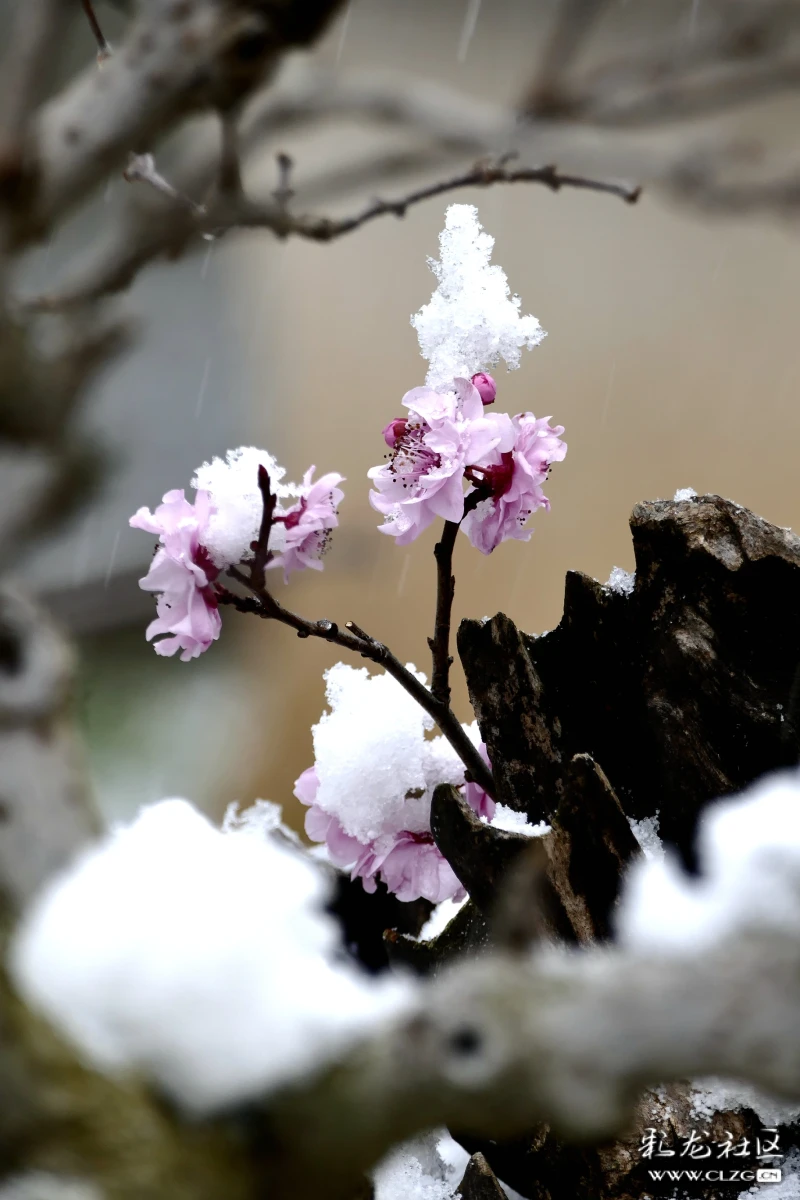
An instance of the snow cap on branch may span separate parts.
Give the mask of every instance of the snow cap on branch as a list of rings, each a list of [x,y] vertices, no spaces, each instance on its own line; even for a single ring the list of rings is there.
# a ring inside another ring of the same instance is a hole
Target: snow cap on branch
[[[75,1043],[90,1064],[108,1072],[132,1069],[153,1080],[185,1107],[201,1113],[254,1098],[335,1058],[370,1027],[407,1006],[414,995],[407,983],[375,981],[342,959],[337,925],[324,910],[329,886],[321,869],[304,853],[259,830],[264,822],[239,822],[230,833],[220,832],[186,801],[172,798],[144,809],[132,825],[114,831],[47,887],[22,923],[12,946],[11,967],[21,994]]]
[[[440,235],[440,260],[429,259],[429,265],[440,283],[431,299],[410,321],[417,332],[421,353],[430,363],[425,383],[434,388],[450,388],[455,377],[469,378],[504,359],[510,370],[519,367],[521,348],[535,348],[546,335],[535,316],[520,314],[521,299],[512,295],[503,268],[490,262],[495,239],[481,228],[476,206],[456,203],[447,209],[444,229]]]

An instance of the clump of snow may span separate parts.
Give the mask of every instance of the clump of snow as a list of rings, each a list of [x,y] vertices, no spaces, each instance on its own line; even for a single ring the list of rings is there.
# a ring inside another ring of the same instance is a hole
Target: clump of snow
[[[412,1002],[411,984],[394,980],[375,982],[342,959],[337,925],[324,911],[328,887],[326,876],[308,857],[277,839],[246,832],[222,833],[184,799],[169,799],[143,809],[132,825],[115,830],[48,885],[24,918],[11,946],[10,964],[22,996],[74,1042],[93,1067],[110,1072],[132,1069],[150,1078],[191,1111],[208,1111],[258,1096],[340,1054],[370,1027]]]
[[[375,1200],[453,1200],[461,1175],[456,1179],[451,1178],[447,1165],[438,1150],[439,1133],[435,1132],[398,1146],[375,1167],[373,1174],[375,1189]]]
[[[374,1170],[375,1200],[458,1200],[457,1190],[469,1163],[470,1155],[452,1137],[446,1129],[442,1128],[402,1144],[385,1157]],[[508,1200],[524,1200],[519,1194],[501,1182],[501,1186]]]
[[[658,832],[659,826],[659,819],[657,815],[637,820],[632,818],[628,818],[631,829],[646,859],[660,861],[664,859],[665,849]]]
[[[451,387],[454,377],[468,378],[503,359],[510,370],[519,367],[521,348],[535,348],[545,336],[537,317],[520,315],[521,302],[518,296],[511,296],[505,273],[499,265],[490,262],[495,239],[482,230],[475,205],[455,204],[447,208],[444,229],[440,235],[440,260],[429,259],[429,265],[439,281],[431,300],[410,320],[417,332],[421,353],[430,363],[426,383],[433,388]]]
[[[800,1109],[780,1103],[755,1088],[739,1082],[709,1077],[693,1081],[693,1091],[691,1097],[691,1112],[700,1121],[709,1120],[715,1112],[734,1112],[746,1108],[753,1109],[764,1129],[797,1122]]]
[[[632,594],[635,584],[635,572],[628,572],[618,566],[614,566],[604,587],[618,594],[628,596]]]
[[[468,901],[468,896],[464,895],[461,899],[447,898],[434,907],[428,919],[422,927],[418,936],[417,941],[429,941],[439,936]]]
[[[498,802],[495,808],[495,812],[490,822],[484,817],[480,818],[484,823],[488,823],[492,828],[531,837],[542,837],[551,831],[551,827],[544,821],[533,824],[528,822],[526,815]]]
[[[693,500],[697,497],[698,493],[692,488],[683,488],[676,491],[672,502],[681,502]]]
[[[766,1183],[752,1187],[745,1192],[740,1193],[741,1197],[758,1197],[762,1200],[800,1200],[800,1150],[792,1148],[781,1163],[782,1179],[777,1183]]]
[[[191,482],[192,487],[209,492],[215,510],[204,534],[203,543],[216,566],[222,567],[239,562],[251,555],[250,544],[258,538],[264,502],[258,486],[258,468],[263,465],[269,473],[272,492],[279,497],[291,496],[292,488],[281,483],[286,471],[269,452],[250,446],[227,451],[226,459],[216,457],[200,466]],[[285,527],[278,522],[271,531],[269,548],[278,554],[285,544]]]
[[[370,675],[366,668],[355,668],[340,662],[325,672],[327,702],[330,708],[313,729],[315,764],[319,784],[314,803],[325,812],[336,817],[347,834],[366,844],[384,833],[403,830],[422,832],[429,830],[431,790],[437,783],[463,784],[464,767],[444,737],[427,740],[424,733],[432,728],[433,722],[401,685],[386,673]],[[409,668],[423,684],[427,678],[409,663]],[[480,737],[476,726],[468,731],[476,744]]]
[[[697,878],[688,876],[674,855],[668,851],[661,861],[653,859],[635,865],[629,873],[618,914],[618,928],[623,943],[650,951],[697,951],[722,942],[734,932],[747,928],[778,928],[797,933],[800,928],[800,772],[793,770],[774,774],[759,781],[739,797],[720,801],[705,810],[699,827],[698,852],[701,875]]]

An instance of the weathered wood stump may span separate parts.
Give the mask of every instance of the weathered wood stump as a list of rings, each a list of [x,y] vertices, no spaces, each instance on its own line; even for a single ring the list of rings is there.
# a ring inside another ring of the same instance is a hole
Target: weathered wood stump
[[[613,589],[575,571],[567,575],[563,618],[555,631],[538,637],[520,632],[507,616],[461,623],[457,640],[472,702],[489,752],[502,801],[533,821],[548,820],[553,831],[541,840],[536,901],[540,909],[527,927],[550,940],[585,943],[613,937],[613,912],[625,866],[640,853],[626,818],[658,817],[661,835],[695,868],[694,837],[699,814],[709,801],[740,789],[766,772],[797,762],[800,697],[800,538],[717,496],[638,504],[631,518],[637,572],[630,591]],[[672,1144],[698,1126],[688,1084],[645,1093],[630,1137],[607,1146],[583,1148],[561,1144],[544,1126],[506,1145],[456,1134],[470,1153],[482,1152],[496,1175],[533,1200],[585,1200],[653,1195],[656,1188],[638,1151],[643,1130],[656,1126]],[[483,826],[451,789],[438,789],[431,822],[437,842],[489,923],[489,937],[502,931],[490,921],[527,839]],[[751,1110],[716,1114],[702,1123],[712,1136],[756,1137],[761,1124]],[[447,930],[424,950],[433,969],[440,963]],[[693,1195],[711,1198],[728,1194],[717,1185],[693,1184]],[[784,1130],[783,1151],[798,1141],[795,1127]]]

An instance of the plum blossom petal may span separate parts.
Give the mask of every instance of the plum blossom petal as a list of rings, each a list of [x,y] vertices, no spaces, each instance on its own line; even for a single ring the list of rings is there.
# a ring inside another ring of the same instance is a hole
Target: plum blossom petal
[[[147,575],[139,581],[141,589],[158,594],[157,617],[150,624],[146,632],[147,639],[160,638],[154,645],[155,652],[163,656],[171,656],[180,651],[182,662],[199,656],[220,636],[221,622],[213,586],[219,570],[212,562],[201,540],[213,510],[208,493],[199,491],[193,504],[185,498],[183,489],[165,493],[162,504],[153,513],[142,507],[130,520],[131,526],[159,536],[160,543]]]
[[[297,503],[286,510],[279,506],[276,510],[274,522],[285,530],[285,547],[267,563],[268,568],[278,567],[283,569],[286,583],[291,572],[309,567],[316,570],[323,570],[322,556],[327,548],[331,532],[338,524],[337,507],[345,495],[338,485],[344,480],[340,474],[330,472],[313,483],[313,475],[316,468],[312,466],[305,473],[302,484],[291,489],[298,497]]]

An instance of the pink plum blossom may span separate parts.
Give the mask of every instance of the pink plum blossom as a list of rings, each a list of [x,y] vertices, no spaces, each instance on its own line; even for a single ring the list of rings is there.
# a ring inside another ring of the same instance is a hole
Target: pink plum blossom
[[[312,483],[315,467],[311,466],[305,473],[302,485],[297,488],[299,501],[287,510],[277,509],[274,518],[274,524],[282,524],[285,530],[285,547],[268,562],[267,566],[283,568],[286,583],[291,572],[309,567],[316,570],[323,570],[322,556],[327,548],[331,530],[338,525],[337,506],[343,499],[344,494],[338,485],[344,480],[338,473],[329,473]]]
[[[472,544],[484,554],[489,554],[503,541],[510,538],[527,541],[533,531],[523,528],[529,516],[540,507],[549,510],[549,501],[541,489],[552,463],[563,460],[568,448],[559,436],[565,431],[561,426],[550,427],[548,418],[536,418],[529,412],[512,417],[513,438],[510,446],[500,442],[485,459],[467,470],[467,476],[484,497],[464,519],[462,527]]]
[[[409,419],[396,418],[384,431],[384,437],[392,450],[388,463],[371,469],[368,474],[376,488],[370,494],[371,505],[388,519],[378,529],[395,537],[399,546],[410,543],[438,516],[447,521],[460,522],[464,513],[464,474],[467,467],[482,462],[501,441],[504,427],[494,415],[485,415],[480,392],[468,379],[454,379],[452,391],[438,392],[424,386],[413,389],[404,396],[403,403],[410,411]]]
[[[436,845],[430,830],[428,813],[425,829],[387,830],[366,843],[348,835],[336,817],[323,810],[315,803],[320,781],[315,766],[305,770],[295,782],[294,794],[308,809],[305,820],[305,831],[312,841],[325,843],[331,864],[350,871],[352,880],[360,878],[366,892],[374,893],[378,877],[403,902],[424,898],[435,904],[447,899],[462,899],[466,893],[450,865]],[[478,816],[491,820],[495,811],[495,802],[476,783],[466,783],[465,797]],[[490,766],[485,744],[480,742],[479,751],[486,764]]]
[[[376,890],[378,873],[386,886],[400,901],[407,902],[422,898],[436,904],[446,899],[463,899],[465,890],[435,843],[431,834],[403,831],[398,834],[381,836],[372,846],[366,848],[353,867],[351,878],[361,878],[365,890],[371,893]]]
[[[153,513],[142,507],[130,520],[131,526],[159,536],[159,544],[147,575],[139,581],[141,589],[158,594],[156,619],[149,624],[146,634],[148,640],[164,635],[154,646],[156,653],[168,657],[180,650],[182,662],[200,656],[220,635],[221,624],[213,584],[219,572],[201,542],[213,509],[207,492],[198,490],[194,504],[185,499],[183,490],[171,490],[164,495],[162,504]]]

